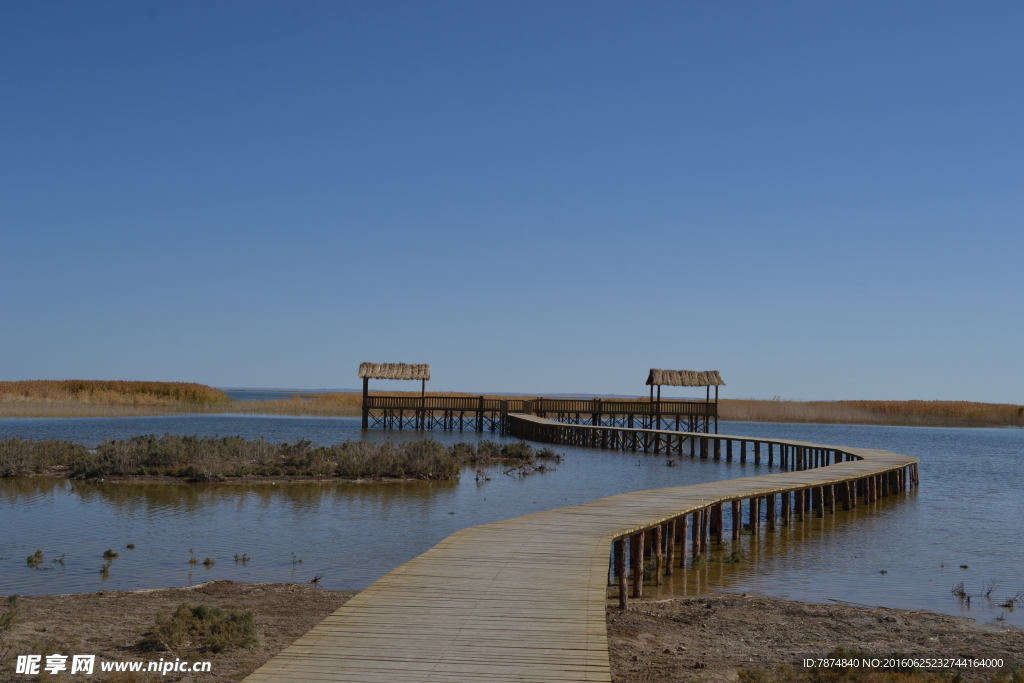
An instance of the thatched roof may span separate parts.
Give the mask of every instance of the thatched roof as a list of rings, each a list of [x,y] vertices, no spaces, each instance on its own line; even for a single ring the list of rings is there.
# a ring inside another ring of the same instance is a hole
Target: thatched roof
[[[718,371],[667,370],[657,369],[651,369],[646,384],[651,385],[678,386],[724,386],[725,384]]]
[[[359,378],[402,380],[430,380],[430,364],[380,363],[361,363],[358,374]]]

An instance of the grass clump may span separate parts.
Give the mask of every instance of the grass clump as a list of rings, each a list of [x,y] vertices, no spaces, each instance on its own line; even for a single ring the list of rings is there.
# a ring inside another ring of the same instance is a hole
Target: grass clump
[[[6,634],[13,629],[18,617],[20,609],[20,595],[14,594],[8,597],[8,606],[6,610],[0,612],[0,642]]]
[[[116,552],[112,549],[107,549],[103,554],[103,558],[108,561],[118,557],[119,553]]]
[[[40,566],[44,561],[44,553],[40,550],[36,550],[32,555],[28,556],[26,561],[29,566],[36,567]]]
[[[182,603],[170,617],[158,615],[156,629],[146,637],[141,644],[144,649],[162,651],[166,650],[220,653],[230,648],[253,647],[257,644],[257,634],[253,611],[227,612],[217,607],[200,604],[194,605]]]
[[[733,564],[737,564],[742,563],[746,560],[746,556],[745,552],[741,549],[737,549],[732,551],[729,555],[723,558],[723,563]]]

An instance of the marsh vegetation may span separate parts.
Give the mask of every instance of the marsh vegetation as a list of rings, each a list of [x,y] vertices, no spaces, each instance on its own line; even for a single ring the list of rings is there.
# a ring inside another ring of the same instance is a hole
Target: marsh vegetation
[[[92,449],[73,442],[53,439],[37,441],[14,438],[0,441],[0,477],[20,477],[45,474],[84,479],[127,477],[171,477],[194,482],[214,481],[231,477],[274,477],[279,476],[354,479],[402,479],[447,480],[456,479],[464,467],[484,468],[500,464],[511,466],[506,472],[521,475],[549,471],[551,462],[561,458],[548,448],[537,450],[525,442],[499,444],[488,441],[447,446],[430,439],[404,443],[352,441],[323,446],[304,440],[288,443],[273,443],[262,439],[250,440],[239,437],[204,437],[167,434],[161,437],[153,435],[135,437],[125,440],[109,440]]]

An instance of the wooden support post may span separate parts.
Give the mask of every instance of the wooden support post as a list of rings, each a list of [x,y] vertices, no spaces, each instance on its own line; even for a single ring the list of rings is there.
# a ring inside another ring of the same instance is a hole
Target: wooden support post
[[[715,528],[716,536],[716,541],[719,546],[723,545],[724,535],[724,512],[722,503],[718,503],[714,507]]]
[[[790,525],[792,508],[791,496],[791,492],[784,492],[782,495],[782,500],[781,504],[782,508],[782,517],[783,515],[782,523],[787,526]]]
[[[666,523],[666,531],[665,531],[666,545],[665,576],[673,576],[673,567],[675,554],[676,536],[676,520],[671,520]]]
[[[712,441],[714,441],[714,460],[721,460],[721,440],[716,438]]]
[[[644,574],[643,560],[644,554],[644,531],[639,531],[631,537],[632,543],[631,556],[633,567],[633,598],[636,599],[642,598]]]
[[[746,463],[746,441],[740,440],[740,463]]]
[[[677,519],[677,535],[679,539],[680,554],[679,559],[679,565],[682,569],[685,565],[687,534],[688,516],[684,514]]]
[[[761,461],[761,442],[754,442],[754,461],[755,465],[759,465]]]
[[[812,491],[812,506],[817,517],[824,517],[823,492],[823,487],[814,487]]]
[[[774,531],[776,528],[776,498],[775,494],[769,494],[766,496],[767,512],[767,523],[769,531]]]
[[[806,495],[804,488],[799,490],[795,491],[795,499],[797,514],[797,522],[804,522],[804,515],[805,511],[804,500]]]
[[[364,377],[363,380],[362,414],[362,429],[368,429],[368,421],[369,411],[367,406],[368,400],[368,377]]]
[[[757,519],[758,513],[757,506],[758,498],[750,498],[748,502],[749,507],[748,512],[748,522],[750,529],[752,535],[756,536],[757,532]]]
[[[827,494],[828,508],[829,514],[835,515],[836,501],[836,488],[834,484],[830,484],[827,488]]]
[[[707,437],[701,437],[700,442],[701,440],[701,459],[707,459],[709,456],[709,441]]]
[[[691,543],[692,547],[691,554],[694,561],[701,553],[701,523],[702,511],[698,510],[692,513],[692,536]]]
[[[653,531],[655,570],[655,585],[659,587],[662,583],[663,565],[663,525],[659,524],[654,527]]]
[[[619,594],[619,607],[624,610],[628,608],[628,585],[626,566],[626,544],[624,539],[619,539],[614,542],[614,552],[615,572]]]
[[[769,443],[768,446],[768,464],[769,468],[773,467],[774,454],[773,453],[773,444]]]
[[[710,529],[711,511],[709,507],[703,509],[702,517],[701,538],[701,553],[706,556],[708,555],[710,547]]]
[[[840,486],[840,493],[843,511],[847,511],[851,509],[851,501],[850,482],[845,480]]]
[[[726,458],[727,462],[732,462],[733,458],[733,452],[732,439],[726,441]]]

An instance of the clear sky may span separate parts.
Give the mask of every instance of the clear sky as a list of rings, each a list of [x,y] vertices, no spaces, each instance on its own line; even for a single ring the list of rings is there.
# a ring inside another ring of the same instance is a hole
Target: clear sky
[[[725,397],[956,399],[1024,403],[1024,4],[947,2],[617,2],[243,2],[5,2],[0,8],[0,379],[75,378],[182,380],[222,386],[355,387],[358,362],[431,362],[436,390],[642,394],[648,367],[721,370]]]

